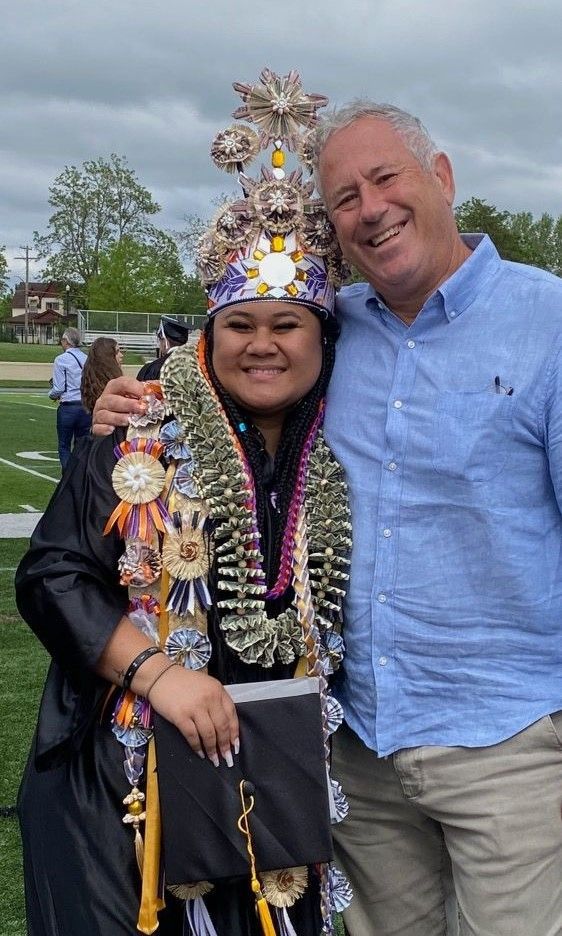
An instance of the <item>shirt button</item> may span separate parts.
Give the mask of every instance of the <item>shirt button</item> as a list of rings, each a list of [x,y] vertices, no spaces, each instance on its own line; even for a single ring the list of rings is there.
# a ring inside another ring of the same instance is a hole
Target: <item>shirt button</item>
[[[388,661],[387,657],[383,656],[380,656],[378,661],[381,666],[385,666],[386,665]]]
[[[457,313],[457,312],[453,310],[449,312],[449,317],[452,318],[456,317]]]
[[[403,406],[403,402],[400,400],[395,400],[393,404],[394,408],[399,409]]]
[[[377,600],[381,603],[385,603],[387,600],[387,596],[383,593],[379,593],[377,597]]]
[[[390,461],[387,466],[389,471],[394,471],[396,470],[398,466],[397,465],[394,461]]]
[[[383,536],[387,538],[392,536],[392,532],[391,529],[387,528],[386,527],[383,531]]]
[[[407,342],[407,346],[410,350],[411,349],[415,348],[416,344],[414,340],[408,340]]]

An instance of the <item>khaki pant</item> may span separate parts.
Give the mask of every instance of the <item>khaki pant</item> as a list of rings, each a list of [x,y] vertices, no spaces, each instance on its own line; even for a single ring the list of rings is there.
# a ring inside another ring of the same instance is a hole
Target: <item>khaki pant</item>
[[[344,725],[334,736],[332,775],[341,782],[350,806],[348,818],[334,828],[337,860],[351,882],[355,897],[344,917],[349,936],[453,936],[457,931],[457,913],[447,913],[447,894],[453,879],[462,936],[562,936],[562,712],[542,719],[509,740],[487,748],[423,747],[406,749],[381,760]]]

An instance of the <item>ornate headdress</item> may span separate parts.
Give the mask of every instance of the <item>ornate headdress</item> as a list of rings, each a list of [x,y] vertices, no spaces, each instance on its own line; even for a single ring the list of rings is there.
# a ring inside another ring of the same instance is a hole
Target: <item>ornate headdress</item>
[[[349,276],[333,228],[319,197],[314,195],[313,178],[303,181],[303,168],[311,176],[310,131],[317,122],[317,109],[328,104],[325,96],[304,93],[299,75],[295,70],[282,77],[265,68],[255,85],[233,83],[245,103],[232,114],[235,118],[248,120],[259,128],[259,133],[247,125],[234,125],[218,133],[211,146],[211,157],[216,166],[230,173],[238,173],[244,197],[224,205],[199,243],[197,254],[197,269],[207,292],[209,316],[226,307],[240,302],[262,299],[293,301],[307,306],[326,316],[334,313],[335,289]],[[268,149],[272,143],[271,168],[262,166],[259,179],[249,178],[243,171],[262,150]],[[284,170],[286,159],[284,148],[295,153],[299,166],[288,174]]]

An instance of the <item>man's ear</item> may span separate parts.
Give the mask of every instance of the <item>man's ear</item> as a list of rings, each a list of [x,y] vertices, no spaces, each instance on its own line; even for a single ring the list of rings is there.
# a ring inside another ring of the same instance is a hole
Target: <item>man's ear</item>
[[[447,154],[443,152],[438,152],[434,158],[433,168],[433,172],[436,179],[443,192],[445,198],[449,206],[453,205],[455,193],[455,186],[453,170],[451,162]]]

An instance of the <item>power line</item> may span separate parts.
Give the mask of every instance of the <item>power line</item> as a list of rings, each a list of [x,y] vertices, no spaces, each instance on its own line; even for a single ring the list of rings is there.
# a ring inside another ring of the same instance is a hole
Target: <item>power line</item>
[[[25,256],[15,257],[13,258],[17,260],[25,260],[25,288],[24,311],[24,341],[27,342],[29,333],[29,266],[30,260],[36,260],[41,258],[30,256],[29,252],[31,248],[27,245],[23,246],[20,245],[20,249],[25,252]]]

